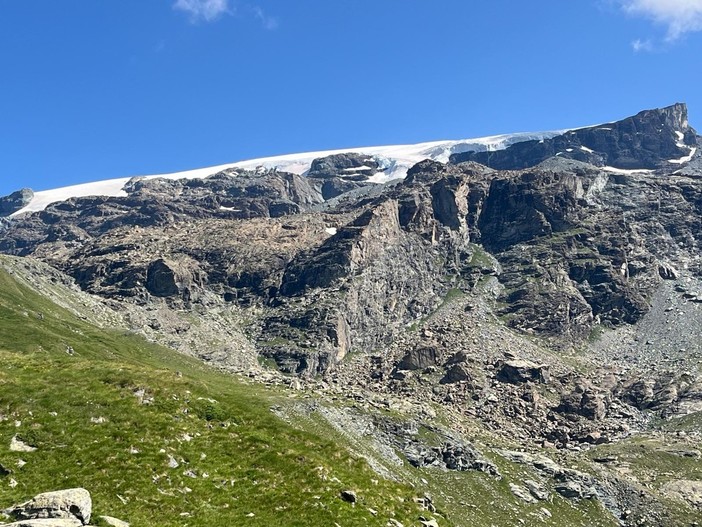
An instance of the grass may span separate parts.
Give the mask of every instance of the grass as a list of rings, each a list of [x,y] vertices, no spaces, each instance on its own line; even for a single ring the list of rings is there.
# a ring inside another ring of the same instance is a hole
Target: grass
[[[385,525],[390,517],[412,526],[420,514],[411,488],[379,478],[364,461],[331,440],[294,428],[274,416],[268,409],[287,394],[240,381],[134,335],[95,327],[15,281],[0,267],[0,463],[12,472],[0,478],[0,507],[8,507],[42,492],[78,486],[87,488],[93,496],[95,516],[102,514],[119,517],[137,526],[273,525],[318,526]],[[15,435],[38,450],[31,452],[9,452],[9,443]],[[354,506],[338,497],[343,489],[355,490],[359,498]]]
[[[693,521],[700,521],[700,511],[694,511],[687,505],[671,498],[660,492],[666,483],[678,480],[702,480],[702,464],[698,458],[681,455],[681,451],[702,448],[702,443],[676,443],[669,438],[663,440],[656,436],[642,435],[617,443],[599,446],[588,453],[590,458],[612,456],[616,458],[616,466],[624,470],[640,484],[644,485],[655,493],[657,497],[665,506],[668,525],[694,525]]]

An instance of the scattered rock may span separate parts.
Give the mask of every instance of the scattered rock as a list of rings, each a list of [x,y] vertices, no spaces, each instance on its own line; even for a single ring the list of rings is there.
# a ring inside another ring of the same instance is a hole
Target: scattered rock
[[[351,490],[341,490],[340,495],[341,499],[349,503],[353,504],[357,502],[357,493]]]
[[[11,439],[10,446],[10,451],[17,452],[33,452],[37,450],[36,448],[26,443],[20,439],[16,435]]]

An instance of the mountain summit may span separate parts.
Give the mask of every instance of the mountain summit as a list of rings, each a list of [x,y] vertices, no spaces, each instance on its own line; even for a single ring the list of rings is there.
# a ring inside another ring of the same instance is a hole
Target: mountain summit
[[[567,131],[554,137],[517,143],[497,152],[469,152],[453,154],[450,159],[452,163],[475,161],[496,169],[509,170],[528,168],[554,156],[577,160],[601,167],[607,166],[627,170],[642,170],[667,169],[690,161],[697,151],[698,135],[689,125],[686,104],[679,103],[665,108],[644,111],[623,120],[596,126]]]

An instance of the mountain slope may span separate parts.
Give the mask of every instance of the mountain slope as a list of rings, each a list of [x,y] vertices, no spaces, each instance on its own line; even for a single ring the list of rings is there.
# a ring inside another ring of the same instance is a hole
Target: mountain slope
[[[278,169],[227,168],[211,176],[188,179],[150,178],[127,181],[118,196],[76,197],[7,219],[0,235],[1,251],[41,260],[68,275],[100,305],[100,316],[179,350],[254,379],[300,387],[303,401],[276,405],[275,412],[289,422],[332,435],[362,454],[377,472],[425,487],[459,526],[471,502],[480,513],[471,522],[488,521],[491,507],[509,524],[525,514],[560,525],[684,525],[699,512],[694,491],[701,477],[695,466],[700,444],[702,317],[702,167],[684,105],[674,105],[605,125],[514,144],[498,152],[466,154],[487,163],[423,160],[411,167],[404,178],[379,185],[372,179],[388,167],[381,156],[366,152],[341,152],[309,160],[301,174]],[[20,194],[5,201],[8,211],[28,197]],[[431,154],[446,160],[445,144]],[[415,156],[432,152],[409,146]],[[50,294],[51,286],[45,280],[38,287]],[[519,170],[496,170],[498,159],[508,168]]]
[[[408,524],[420,514],[408,488],[379,479],[361,460],[348,454],[344,447],[292,427],[274,416],[268,408],[287,395],[282,392],[249,385],[130,334],[97,328],[41,296],[11,277],[44,272],[41,267],[4,258],[0,259],[0,354],[3,366],[0,375],[0,462],[4,468],[0,481],[0,502],[8,506],[40,492],[80,486],[89,488],[100,508],[98,513],[126,518],[134,525],[217,525],[245,522],[249,525],[270,525],[287,517],[295,525],[329,525],[336,521],[348,525],[383,525],[392,517]],[[340,490],[355,489],[361,501],[355,507],[339,498]],[[7,449],[14,437],[36,449],[31,452],[14,452]],[[66,289],[65,296],[81,303],[81,295]]]

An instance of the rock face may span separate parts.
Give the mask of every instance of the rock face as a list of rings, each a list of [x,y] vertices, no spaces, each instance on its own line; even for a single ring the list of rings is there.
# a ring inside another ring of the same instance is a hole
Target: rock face
[[[387,346],[403,329],[431,314],[449,293],[467,293],[491,275],[499,282],[497,314],[513,329],[547,337],[556,345],[569,346],[585,340],[598,325],[617,326],[636,323],[650,310],[648,299],[662,280],[673,280],[687,263],[684,253],[697,250],[697,238],[702,229],[702,187],[691,175],[619,174],[557,155],[534,167],[515,172],[499,172],[472,162],[450,165],[427,161],[416,164],[401,183],[366,190],[352,176],[382,169],[377,159],[349,152],[315,160],[307,177],[271,171],[248,172],[234,168],[201,180],[133,180],[125,187],[126,197],[73,199],[12,221],[0,237],[0,251],[42,258],[74,277],[89,292],[142,305],[163,302],[174,309],[233,304],[243,309],[259,308],[254,336],[260,353],[276,362],[282,371],[308,375],[328,373],[351,351],[367,352]],[[624,166],[625,150],[649,167],[654,152],[661,159],[681,153],[696,141],[682,104],[641,114],[611,125],[586,129],[539,143],[546,145],[567,139],[608,155],[606,163]],[[328,181],[352,182],[355,188],[338,201],[323,190]],[[517,143],[502,154],[526,159]],[[662,163],[655,167],[677,168],[683,165]]]
[[[468,152],[451,155],[451,162],[475,161],[497,169],[506,170],[522,169],[534,166],[554,156],[581,161],[597,166],[609,166],[621,169],[650,169],[669,168],[693,152],[697,147],[697,137],[695,131],[689,126],[686,105],[680,103],[661,109],[644,111],[624,120],[593,127],[573,130],[550,139],[521,142],[497,152]]]
[[[0,197],[0,217],[8,216],[18,211],[27,205],[31,200],[34,195],[33,190],[26,188],[15,192],[7,196]]]

